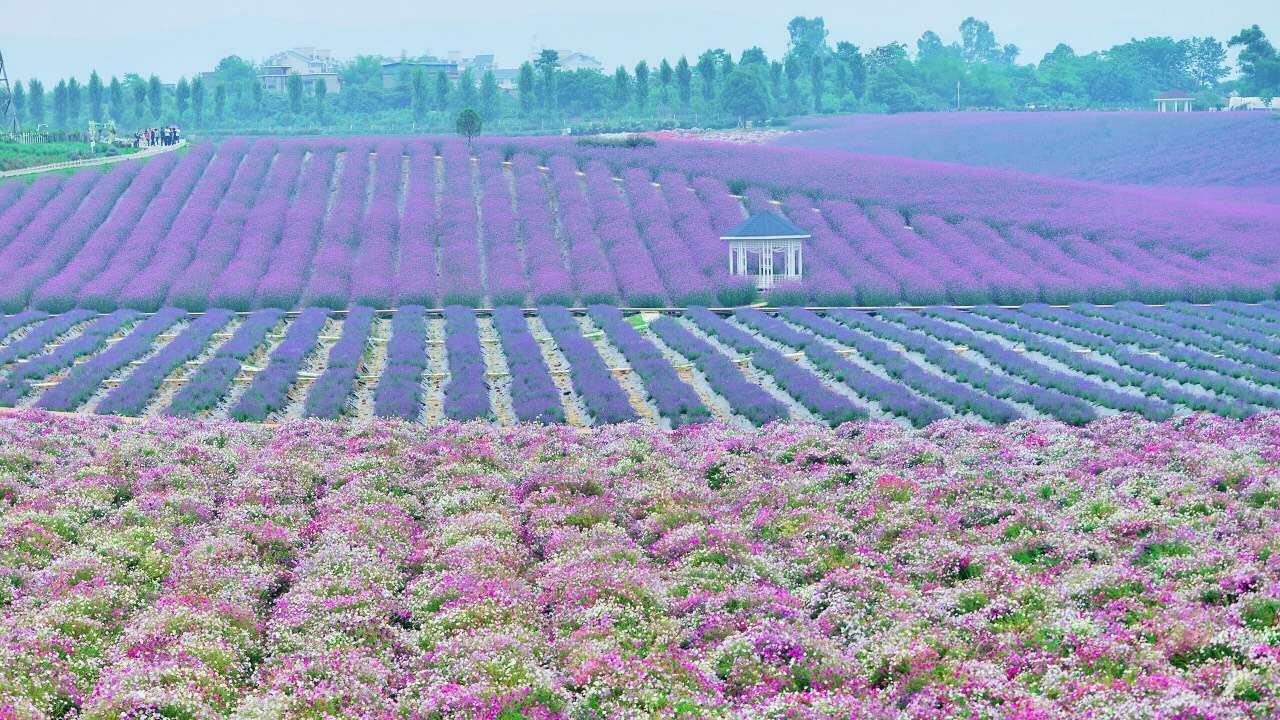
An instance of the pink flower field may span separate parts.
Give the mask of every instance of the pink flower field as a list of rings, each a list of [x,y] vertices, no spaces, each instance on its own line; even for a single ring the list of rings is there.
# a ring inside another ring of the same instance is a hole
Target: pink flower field
[[[0,419],[0,718],[1179,718],[1272,718],[1280,711],[1280,414],[1235,421],[1196,414],[1156,424],[1124,415],[1077,428],[1028,419],[997,427],[944,420],[920,431],[882,422],[770,425],[755,431],[704,424],[666,432],[631,424],[586,430],[563,427],[377,423],[358,429],[316,420],[271,427],[217,421],[150,420],[139,423],[22,411]]]

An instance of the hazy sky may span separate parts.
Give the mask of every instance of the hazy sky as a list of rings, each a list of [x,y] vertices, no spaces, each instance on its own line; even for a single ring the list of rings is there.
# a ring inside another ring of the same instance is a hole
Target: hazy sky
[[[11,78],[85,76],[94,68],[104,75],[136,71],[159,74],[166,83],[210,67],[228,53],[256,60],[290,46],[313,45],[332,49],[337,56],[460,51],[465,55],[494,52],[501,66],[516,66],[537,46],[588,52],[610,66],[696,53],[712,45],[737,52],[758,44],[774,57],[786,48],[785,22],[796,14],[825,16],[832,40],[848,39],[866,48],[896,40],[912,46],[922,31],[932,28],[948,41],[956,39],[958,23],[970,13],[991,23],[999,41],[1016,43],[1023,49],[1022,62],[1035,61],[1061,41],[1083,52],[1105,48],[1134,36],[1169,35],[1177,37],[1210,34],[1224,40],[1254,22],[1280,40],[1280,0],[1075,0],[1053,3],[1024,0],[923,0],[875,3],[851,0],[705,2],[698,0],[594,0],[442,2],[423,0],[73,0],[0,0],[0,9],[6,9],[0,43]]]

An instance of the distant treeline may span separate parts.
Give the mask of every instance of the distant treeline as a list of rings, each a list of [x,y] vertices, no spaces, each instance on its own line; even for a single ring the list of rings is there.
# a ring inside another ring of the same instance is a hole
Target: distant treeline
[[[897,42],[866,49],[846,40],[832,43],[822,17],[796,17],[788,24],[789,46],[782,58],[771,58],[759,47],[746,48],[738,56],[718,47],[697,55],[620,67],[613,72],[562,69],[557,51],[547,50],[520,67],[515,90],[503,90],[493,73],[462,72],[459,78],[408,70],[394,88],[384,88],[381,56],[358,56],[340,69],[341,91],[330,95],[322,83],[306,83],[292,75],[283,94],[265,92],[257,78],[258,68],[234,55],[221,60],[213,73],[167,86],[155,75],[128,74],[105,81],[94,71],[83,84],[75,78],[61,79],[50,89],[37,79],[14,83],[14,107],[23,126],[79,127],[87,120],[113,119],[123,128],[171,122],[212,132],[364,132],[450,129],[456,112],[467,106],[479,110],[488,130],[515,133],[571,127],[577,130],[625,130],[697,125],[722,126],[749,121],[778,121],[800,114],[840,112],[892,112],[967,109],[1150,109],[1155,95],[1175,88],[1193,93],[1199,108],[1220,107],[1231,91],[1268,98],[1280,95],[1280,55],[1256,24],[1229,39],[1148,37],[1083,55],[1063,43],[1035,63],[1019,64],[1020,48],[999,42],[988,23],[969,17],[959,27],[959,41],[947,43],[934,31],[925,31],[912,48]],[[1235,77],[1228,62],[1228,47],[1240,49]]]

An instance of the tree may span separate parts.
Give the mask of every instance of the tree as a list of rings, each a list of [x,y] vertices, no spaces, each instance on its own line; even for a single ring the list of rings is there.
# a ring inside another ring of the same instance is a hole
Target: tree
[[[100,77],[96,71],[92,71],[87,86],[87,93],[90,118],[95,122],[101,122],[103,119],[103,99],[104,89],[102,81]]]
[[[223,118],[225,110],[226,100],[226,84],[220,83],[215,86],[214,93],[214,117],[219,120]]]
[[[460,111],[456,118],[455,127],[457,134],[466,138],[468,143],[469,150],[473,150],[473,138],[481,133],[482,127],[482,120],[479,114],[473,109],[468,107]]]
[[[741,120],[764,118],[768,113],[768,93],[759,74],[739,67],[726,78],[721,98],[721,104],[725,111]]]
[[[535,61],[535,65],[539,71],[542,79],[542,104],[548,111],[553,107],[556,97],[556,74],[560,65],[559,54],[556,50],[548,48],[542,50]]]
[[[147,84],[138,75],[130,73],[126,75],[126,81],[132,91],[133,101],[133,113],[135,120],[138,124],[143,124],[147,95]]]
[[[28,97],[29,113],[32,123],[38,125],[44,122],[44,88],[42,83],[37,79],[31,79],[28,84]]]
[[[441,110],[447,109],[449,101],[450,91],[450,81],[445,71],[441,70],[436,74],[436,87],[435,91],[436,101],[436,107]]]
[[[629,101],[630,91],[630,79],[625,66],[618,66],[614,74],[614,106],[620,110],[624,110]]]
[[[1257,24],[1243,30],[1229,40],[1229,47],[1241,47],[1238,59],[1242,84],[1245,90],[1250,94],[1265,98],[1274,98],[1280,95],[1280,56]]]
[[[125,119],[125,110],[124,89],[117,77],[112,76],[107,91],[107,100],[109,116],[118,124],[123,124]]]
[[[674,77],[674,70],[665,57],[660,64],[658,74],[658,78],[660,89],[660,98],[664,106],[669,105],[669,89]]]
[[[53,93],[54,122],[54,126],[61,129],[67,128],[68,113],[67,84],[65,80],[60,80],[55,87]]]
[[[865,60],[858,46],[849,42],[841,41],[836,44],[835,59],[847,72],[847,83],[844,89],[859,98],[864,94],[866,81],[866,67]]]
[[[163,98],[161,82],[157,75],[152,74],[148,82],[148,98],[153,119],[158,121],[161,117],[163,106]]]
[[[787,83],[787,98],[790,112],[800,112],[804,106],[799,85],[799,79],[804,70],[801,66],[798,56],[789,55],[784,63],[784,71]]]
[[[79,125],[82,108],[82,99],[81,86],[74,77],[69,79],[67,86],[67,100],[69,124],[74,127]]]
[[[1191,38],[1189,58],[1190,64],[1189,73],[1199,86],[1209,88],[1215,88],[1226,77],[1231,73],[1226,65],[1227,55],[1226,49],[1221,42],[1212,37]]]
[[[995,35],[990,28],[989,24],[971,16],[962,21],[960,27],[962,57],[968,64],[994,62],[1001,56]]]
[[[520,65],[517,85],[520,109],[521,115],[527,115],[532,109],[534,102],[534,93],[535,83],[534,70],[533,65],[527,61]]]
[[[290,73],[286,82],[286,87],[289,100],[290,111],[295,114],[299,114],[302,112],[303,92],[303,83],[300,75],[296,73]]]
[[[689,106],[691,98],[691,84],[692,72],[689,64],[686,58],[682,55],[679,59],[676,66],[675,71],[678,94],[681,105],[686,108]]]
[[[185,77],[182,77],[177,84],[175,91],[175,108],[179,118],[184,117],[189,106],[190,94],[190,86]]]
[[[325,101],[327,93],[327,85],[323,79],[314,81],[313,88],[313,92],[315,100],[315,112],[318,120],[323,121],[325,116]]]
[[[426,120],[429,107],[429,100],[425,75],[421,68],[413,70],[411,81],[411,110],[415,123],[420,123]]]
[[[256,117],[260,116],[263,108],[263,87],[261,83],[255,79],[251,86],[251,91],[252,109]]]
[[[711,101],[714,96],[714,85],[716,74],[716,57],[713,51],[708,51],[700,55],[696,67],[697,72],[701,80],[702,96],[705,101]]]
[[[827,44],[828,32],[823,18],[819,16],[811,18],[796,16],[789,22],[787,27],[789,36],[787,57],[796,59],[802,67],[809,67],[813,57],[817,55],[825,55],[828,51]]]
[[[769,62],[767,56],[762,48],[754,46],[743,50],[740,57],[739,65],[754,65],[767,66]]]
[[[469,68],[460,74],[457,84],[456,102],[462,107],[474,107],[477,103],[477,91],[474,79],[474,74]]]
[[[650,73],[648,63],[642,60],[635,66],[635,86],[636,104],[642,114],[647,106],[649,94],[649,79]]]
[[[782,97],[783,80],[785,72],[783,61],[774,60],[769,64],[769,80],[771,92],[776,101]]]
[[[487,120],[496,117],[498,112],[499,89],[495,73],[491,70],[486,70],[481,79],[480,92],[480,102],[482,118]]]
[[[12,104],[15,117],[20,126],[26,115],[27,100],[22,81],[16,81],[13,86],[12,95]]]
[[[813,95],[813,108],[815,113],[822,113],[822,97],[824,93],[824,60],[822,55],[816,53],[811,57],[810,64],[810,79],[811,91]]]
[[[193,79],[191,86],[191,100],[193,116],[193,120],[196,125],[201,124],[205,97],[204,79],[198,75]]]

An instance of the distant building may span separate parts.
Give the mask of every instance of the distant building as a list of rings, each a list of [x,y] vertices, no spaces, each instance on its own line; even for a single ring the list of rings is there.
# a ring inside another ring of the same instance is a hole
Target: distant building
[[[588,70],[592,70],[603,71],[603,64],[593,56],[579,52],[568,52],[560,57],[560,68],[565,71]]]
[[[267,92],[282,94],[287,92],[288,76],[294,74],[301,76],[304,85],[312,85],[318,82],[324,83],[328,93],[337,93],[340,89],[339,62],[333,58],[330,50],[307,46],[289,49],[272,55],[265,61],[258,78]]]
[[[1174,89],[1157,96],[1154,101],[1157,107],[1157,112],[1192,112],[1194,99],[1188,91]]]
[[[487,71],[496,69],[495,55],[491,54],[478,54],[470,58],[465,58],[461,59],[460,64],[462,69],[471,69],[475,75],[481,75]]]
[[[1260,97],[1237,97],[1228,98],[1228,105],[1227,109],[1230,111],[1267,110],[1280,110],[1280,105],[1273,100],[1270,102]]]
[[[400,60],[382,63],[381,70],[383,89],[395,89],[399,87],[402,81],[407,82],[415,71],[421,71],[431,80],[439,73],[443,71],[450,80],[456,80],[461,73],[458,62],[432,59],[424,61],[410,61]]]
[[[516,92],[518,85],[518,80],[520,72],[518,68],[494,68],[493,72],[499,88],[506,92]]]

